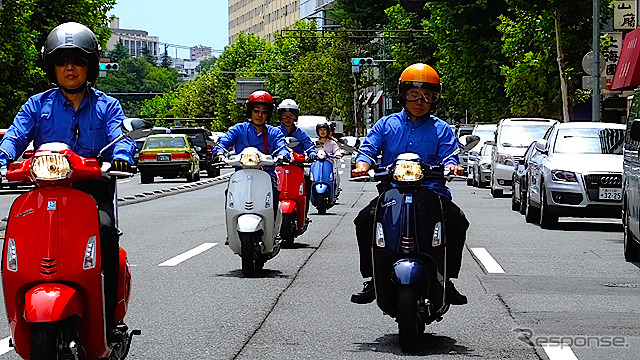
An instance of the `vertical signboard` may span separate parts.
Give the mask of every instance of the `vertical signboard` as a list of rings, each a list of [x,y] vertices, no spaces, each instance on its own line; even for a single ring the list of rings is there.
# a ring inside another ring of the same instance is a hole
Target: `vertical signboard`
[[[614,30],[634,30],[637,26],[637,7],[636,0],[622,0],[614,2]]]
[[[623,42],[622,32],[607,32],[603,34],[603,35],[610,39],[610,45],[603,49],[603,53],[602,54],[605,60],[605,65],[604,76],[606,80],[606,89],[610,91],[612,85],[621,51]]]

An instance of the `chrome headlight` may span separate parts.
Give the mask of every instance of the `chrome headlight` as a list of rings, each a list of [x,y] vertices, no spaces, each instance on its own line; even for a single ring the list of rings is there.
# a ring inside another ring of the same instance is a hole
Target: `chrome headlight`
[[[85,252],[83,265],[83,269],[90,269],[95,267],[96,263],[96,236],[91,236],[88,241]]]
[[[435,224],[432,242],[432,247],[436,247],[442,244],[442,224],[443,223],[439,222]]]
[[[9,271],[16,272],[17,270],[17,253],[14,239],[13,238],[9,238],[7,252],[7,268]]]
[[[233,208],[234,206],[234,198],[231,192],[229,192],[228,195],[228,206],[229,208]]]
[[[41,180],[59,180],[68,178],[71,174],[71,167],[70,162],[66,155],[62,154],[51,153],[35,156],[31,165],[31,172],[36,179]]]
[[[413,181],[417,181],[423,178],[423,174],[422,169],[419,163],[415,161],[410,161],[400,160],[402,161],[397,161],[393,171],[393,178],[397,181],[405,181],[409,182]]]
[[[383,227],[381,223],[377,222],[376,225],[376,245],[383,248],[387,245],[385,243],[384,232]]]
[[[246,166],[255,166],[259,164],[260,162],[260,158],[259,154],[253,153],[244,153],[242,154],[241,155],[241,161],[240,159],[241,164],[245,165]]]
[[[577,178],[575,173],[574,172],[558,170],[552,170],[551,173],[552,179],[553,181],[566,182],[577,182]]]
[[[271,192],[269,192],[266,197],[265,202],[265,208],[270,208],[271,206]]]

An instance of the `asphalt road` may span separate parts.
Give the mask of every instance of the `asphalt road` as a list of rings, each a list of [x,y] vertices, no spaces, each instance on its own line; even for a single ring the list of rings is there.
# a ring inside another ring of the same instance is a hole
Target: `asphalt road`
[[[142,329],[142,335],[134,339],[129,359],[385,359],[407,357],[399,351],[396,323],[373,305],[356,305],[349,302],[350,294],[361,289],[356,245],[352,221],[357,213],[375,194],[374,184],[350,183],[343,180],[339,204],[321,216],[312,209],[309,230],[297,239],[294,249],[286,249],[267,263],[261,277],[248,279],[241,277],[240,258],[224,245],[225,237],[223,202],[225,183],[120,207],[120,226],[125,232],[120,244],[128,251],[133,277],[132,298],[126,320],[130,328]],[[439,359],[639,359],[640,353],[638,304],[640,299],[639,264],[625,263],[622,254],[622,235],[619,221],[562,221],[560,230],[548,231],[527,223],[520,214],[510,211],[510,199],[493,199],[487,190],[469,188],[462,182],[453,182],[454,200],[464,209],[471,223],[461,276],[455,284],[471,300],[467,306],[452,307],[441,322],[429,325],[417,356]],[[158,266],[166,261],[195,248],[206,250],[173,266]],[[505,273],[496,273],[477,248],[484,248]],[[9,336],[8,324],[0,324],[0,340]],[[569,346],[545,348],[542,344],[563,342]],[[17,359],[14,351],[9,351],[0,358]]]

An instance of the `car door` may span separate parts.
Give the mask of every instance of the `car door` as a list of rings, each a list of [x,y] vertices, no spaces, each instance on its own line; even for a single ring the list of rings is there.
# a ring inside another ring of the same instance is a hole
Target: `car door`
[[[535,156],[532,157],[528,170],[529,177],[528,178],[528,197],[535,203],[540,204],[540,187],[545,170],[545,166],[548,161],[548,155],[551,150],[551,144],[549,144],[547,154],[537,151],[536,152]],[[552,126],[545,134],[542,139],[547,140],[548,143],[554,132],[556,126]]]
[[[640,118],[640,95],[636,94],[633,100],[629,115],[625,137],[623,172],[623,205],[627,218],[622,221],[628,221],[629,229],[636,238],[640,238],[640,152],[640,144],[636,141],[630,138],[630,133],[631,125],[636,118]]]

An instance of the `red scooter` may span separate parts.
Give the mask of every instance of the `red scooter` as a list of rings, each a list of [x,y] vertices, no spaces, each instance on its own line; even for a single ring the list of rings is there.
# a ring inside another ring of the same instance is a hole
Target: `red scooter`
[[[89,194],[73,188],[73,184],[83,180],[97,179],[104,175],[98,159],[79,157],[64,143],[48,143],[41,146],[30,159],[10,164],[6,175],[9,181],[36,183],[35,188],[17,198],[12,205],[7,226],[2,258],[2,279],[6,308],[12,336],[11,344],[23,359],[98,359],[121,360],[127,356],[133,335],[140,335],[140,330],[128,332],[125,325],[118,325],[122,335],[122,340],[111,344],[106,341],[103,287],[103,276],[101,270],[99,219],[96,202]],[[121,323],[127,311],[131,279],[126,252],[120,247],[117,296],[116,323]],[[130,131],[140,126],[141,120],[128,118],[123,126]],[[101,152],[124,138],[124,134],[105,147]],[[123,176],[128,173],[110,172],[109,176]]]
[[[280,193],[279,199],[282,212],[282,223],[280,229],[280,235],[285,245],[290,245],[294,243],[295,238],[305,232],[308,226],[309,221],[306,217],[306,200],[304,171],[298,166],[292,164],[305,162],[305,155],[293,152],[294,161],[291,163],[279,166],[275,169],[278,180],[278,189]]]

